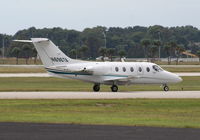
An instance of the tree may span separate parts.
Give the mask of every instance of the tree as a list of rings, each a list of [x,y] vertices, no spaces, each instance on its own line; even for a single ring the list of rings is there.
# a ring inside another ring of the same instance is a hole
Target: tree
[[[11,54],[16,57],[16,64],[18,64],[18,60],[20,52],[21,51],[20,48],[16,47],[15,47],[11,50]]]
[[[23,53],[24,51],[26,62],[26,64],[28,64],[28,60],[30,56],[31,50],[32,50],[30,45],[26,44],[24,44],[22,48]]]
[[[141,42],[141,43],[143,47],[144,55],[148,62],[148,47],[151,43],[152,42],[148,39],[143,39]]]
[[[151,43],[151,40],[162,40],[162,44],[166,44],[168,42],[172,41],[178,43],[176,44],[181,44],[187,47],[187,50],[191,50],[191,52],[195,52],[199,50],[200,34],[200,29],[191,26],[173,27],[164,27],[158,25],[147,27],[138,26],[124,28],[118,27],[110,27],[106,32],[106,44],[107,48],[114,48],[117,50],[123,49],[127,51],[127,57],[143,57],[147,58],[149,54],[148,54],[150,47],[154,44],[156,47],[157,45],[153,43]],[[22,44],[16,42],[12,42],[13,39],[28,39],[31,37],[46,37],[52,40],[57,46],[61,46],[66,54],[70,53],[70,50],[75,48],[75,46],[79,46],[77,48],[78,52],[82,45],[87,45],[88,49],[87,52],[81,54],[80,57],[87,57],[96,58],[99,54],[99,48],[105,46],[105,39],[102,33],[107,28],[103,27],[86,28],[82,32],[78,31],[59,28],[51,28],[37,29],[31,26],[31,28],[23,30],[18,31],[14,36],[11,36],[0,34],[0,43],[1,45],[4,37],[5,50],[11,50],[15,47],[21,47]],[[161,57],[167,57],[166,52],[165,54],[162,47]],[[125,45],[125,47],[118,49],[117,46]],[[174,49],[171,55],[172,57],[174,54]],[[22,53],[20,57],[26,55]],[[7,51],[8,56],[9,52]]]
[[[70,52],[70,56],[74,57],[72,58],[77,58],[77,50],[76,49],[72,49]]]
[[[99,50],[99,52],[102,57],[102,60],[103,62],[106,55],[107,51],[107,48],[104,47],[100,47]]]
[[[81,46],[79,49],[80,53],[83,58],[85,57],[85,53],[87,52],[89,48],[85,45]]]
[[[149,55],[151,59],[152,57],[151,61],[152,61],[156,60],[154,59],[156,55],[157,51],[157,46],[153,45],[150,47],[149,48]]]
[[[184,46],[180,45],[177,45],[175,49],[175,54],[177,58],[176,63],[176,65],[178,65],[178,61],[181,54],[184,50]]]
[[[158,53],[159,53],[158,55],[160,59],[160,54],[161,41],[157,40],[154,40],[153,43],[158,49]]]
[[[168,42],[164,47],[164,51],[166,52],[168,60],[168,65],[172,64],[171,63],[171,47]]]
[[[104,46],[105,42],[105,40],[102,34],[102,31],[105,30],[101,27],[95,27],[91,29],[88,28],[86,29],[82,32],[82,42],[87,45],[89,49],[88,53],[93,59],[97,57],[98,55],[98,51],[101,46]]]
[[[197,51],[197,55],[199,58],[199,63],[200,61],[200,50]]]
[[[37,60],[37,52],[35,48],[32,48],[32,55],[34,58],[34,64],[36,64]]]
[[[165,50],[168,57],[168,65],[172,64],[171,63],[171,57],[177,45],[178,44],[174,41],[173,41],[166,43],[164,50]]]
[[[120,50],[119,49],[118,54],[120,57],[120,61],[122,58],[123,57],[126,55],[126,51],[124,50]]]
[[[109,56],[111,61],[113,61],[113,56],[115,52],[115,49],[113,48],[109,48],[107,51],[108,56]]]

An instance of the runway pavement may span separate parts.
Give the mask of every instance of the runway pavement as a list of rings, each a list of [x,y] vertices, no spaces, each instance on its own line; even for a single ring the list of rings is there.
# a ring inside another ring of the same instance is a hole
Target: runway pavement
[[[0,77],[52,77],[47,73],[0,73]],[[182,76],[200,76],[200,73],[176,73],[177,75]]]
[[[169,98],[200,98],[200,91],[167,91],[169,92],[161,91],[136,91],[132,92],[119,92],[115,93],[111,92],[0,92],[0,99],[125,99],[144,98],[164,98],[162,99]]]
[[[126,126],[122,126],[100,125],[88,125],[66,124],[52,124],[32,123],[0,123],[0,139],[3,140],[198,140],[200,137],[200,129],[184,128],[170,128],[150,127],[146,127]]]

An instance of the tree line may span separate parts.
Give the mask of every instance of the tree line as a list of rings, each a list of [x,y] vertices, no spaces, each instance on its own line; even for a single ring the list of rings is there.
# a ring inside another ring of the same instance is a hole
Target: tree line
[[[49,28],[37,29],[34,27],[27,29],[18,31],[15,35],[11,36],[11,35],[0,34],[0,47],[2,48],[4,41],[5,49],[5,56],[10,57],[16,57],[16,61],[19,58],[26,58],[28,62],[28,58],[33,57],[36,59],[37,54],[34,48],[31,44],[25,44],[11,41],[14,39],[29,39],[33,37],[41,37],[48,38],[54,42],[63,52],[73,58],[84,59],[94,59],[99,56],[102,56],[102,59],[107,56],[111,59],[114,57],[118,57],[122,58],[124,56],[131,58],[145,58],[150,61],[159,58],[168,58],[168,63],[170,63],[172,58],[177,57],[177,63],[180,56],[181,56],[183,51],[188,50],[200,57],[200,30],[192,26],[172,27],[165,27],[158,25],[147,27],[137,26],[124,28],[116,27],[112,27],[108,28],[99,26],[92,28],[87,28],[82,31],[63,29],[58,27],[54,28]],[[2,51],[0,51],[0,55],[2,55]]]

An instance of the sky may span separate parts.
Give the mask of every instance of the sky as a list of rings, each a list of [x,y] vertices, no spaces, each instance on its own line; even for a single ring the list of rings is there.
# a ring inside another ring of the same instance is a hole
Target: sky
[[[144,26],[161,25],[166,27],[191,25],[196,27],[200,29],[200,0],[0,0],[0,33],[3,33],[11,35],[15,34],[18,30],[26,29],[32,27],[41,28],[45,28],[59,27],[69,29],[74,29],[80,31],[84,30],[86,28],[90,28],[98,26],[113,27],[126,27],[139,25],[140,26]]]

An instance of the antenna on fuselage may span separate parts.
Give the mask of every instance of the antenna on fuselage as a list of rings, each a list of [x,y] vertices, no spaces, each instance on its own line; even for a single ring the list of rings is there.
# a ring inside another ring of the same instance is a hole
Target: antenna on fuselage
[[[121,58],[121,62],[125,62],[124,58]]]

